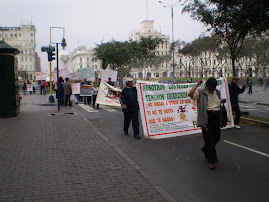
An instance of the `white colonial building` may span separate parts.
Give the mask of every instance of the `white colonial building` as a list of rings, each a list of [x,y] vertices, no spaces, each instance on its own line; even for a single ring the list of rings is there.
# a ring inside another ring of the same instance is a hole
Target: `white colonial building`
[[[18,49],[21,53],[16,56],[18,63],[18,70],[24,72],[27,78],[32,79],[34,79],[34,76],[37,69],[38,60],[38,56],[35,49],[36,49],[36,29],[34,25],[23,25],[19,27],[0,27],[0,40],[4,40],[7,43],[13,47]]]
[[[192,77],[197,78],[214,76],[215,77],[232,77],[232,65],[231,61],[228,56],[221,59],[218,57],[218,53],[213,53],[208,51],[202,52],[199,56],[193,57],[186,55],[180,54],[175,51],[175,75],[177,78],[184,77]],[[157,47],[157,55],[170,55],[170,40],[169,36],[165,36],[154,28],[154,20],[146,20],[141,22],[141,26],[140,31],[135,31],[130,32],[130,40],[138,40],[142,37],[146,37],[150,36],[162,38],[164,42]],[[154,67],[138,68],[131,68],[130,75],[136,78],[153,78],[172,77],[173,75],[172,58],[171,56],[171,61],[161,63],[160,65]],[[236,61],[235,65],[236,73],[239,77],[244,77],[252,75],[253,77],[261,75],[256,75],[257,70],[255,68],[255,58],[251,59],[241,58],[240,60]],[[182,43],[181,46],[185,46]]]
[[[154,28],[154,21],[152,20],[146,20],[142,22],[141,21],[141,26],[140,31],[138,31],[134,30],[130,32],[130,40],[137,41],[142,37],[149,37],[149,36],[161,38],[164,41],[158,46],[157,50],[157,54],[160,55],[164,56],[166,55],[170,55],[170,47],[171,45],[169,36],[164,35],[160,32]],[[144,78],[148,77],[149,78],[162,77],[166,77],[171,75],[173,70],[172,69],[171,64],[172,66],[172,60],[168,62],[164,62],[157,67],[158,68],[154,67],[138,68],[131,68],[131,72],[130,73],[133,77],[138,78]]]
[[[73,76],[74,79],[76,76],[77,70],[82,68],[91,67],[98,75],[101,69],[101,61],[95,58],[93,49],[87,49],[86,46],[80,46],[72,52],[70,52],[70,53],[65,50],[61,51],[59,54],[60,58],[59,63],[59,68],[62,69],[67,68],[68,72]]]

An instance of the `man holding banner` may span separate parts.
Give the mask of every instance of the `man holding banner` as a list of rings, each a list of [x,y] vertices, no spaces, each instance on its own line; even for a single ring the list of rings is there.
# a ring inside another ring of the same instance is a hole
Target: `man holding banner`
[[[139,124],[138,115],[139,107],[137,99],[137,91],[135,87],[133,87],[133,80],[131,79],[127,79],[126,82],[126,86],[122,91],[121,96],[121,100],[122,110],[124,114],[124,131],[125,135],[128,135],[128,129],[131,121],[132,119],[132,123],[134,134],[134,138],[139,139],[140,139],[139,132]]]
[[[220,91],[216,90],[217,82],[216,78],[210,77],[206,82],[206,86],[198,90],[196,89],[204,82],[200,81],[190,90],[189,95],[193,100],[197,101],[198,105],[198,109],[197,126],[202,128],[202,132],[205,145],[202,149],[204,153],[205,157],[209,162],[209,169],[215,170],[216,165],[214,165],[218,162],[216,150],[215,146],[220,139],[221,132],[220,129],[220,109],[221,103],[225,103],[227,99],[221,99]]]

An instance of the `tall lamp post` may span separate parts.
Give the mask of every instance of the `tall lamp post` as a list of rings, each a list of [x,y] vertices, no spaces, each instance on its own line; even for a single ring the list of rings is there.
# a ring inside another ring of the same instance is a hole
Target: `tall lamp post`
[[[63,48],[66,46],[65,33],[65,28],[63,27],[50,27],[50,44],[56,44],[56,50],[57,58],[56,56],[57,68],[57,93],[59,96],[59,81],[58,83],[59,77],[59,60],[58,45],[61,44]],[[52,29],[62,29],[63,31],[63,37],[61,42],[53,42],[51,39],[52,33]],[[58,96],[58,111],[60,111],[60,100]]]
[[[172,52],[172,61],[173,73],[173,77],[175,77],[175,64],[174,49],[174,9],[181,0],[176,1],[178,2],[173,3],[173,0],[171,0],[171,3],[169,4],[162,1],[159,1],[159,3],[164,4],[165,9],[167,7],[171,9],[171,13],[172,25],[172,47],[173,45]]]

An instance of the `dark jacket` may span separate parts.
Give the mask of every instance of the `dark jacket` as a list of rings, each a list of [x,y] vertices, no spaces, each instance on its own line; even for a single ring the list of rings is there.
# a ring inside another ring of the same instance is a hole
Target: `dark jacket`
[[[123,91],[122,89],[121,98],[121,102],[122,106],[124,103],[127,107],[126,111],[134,111],[139,110],[139,107],[137,99],[137,91],[135,87],[127,88],[129,87],[124,87]]]
[[[229,89],[230,97],[231,105],[233,106],[238,105],[238,95],[244,92],[245,91],[245,87],[242,87],[242,89],[239,88],[238,85],[233,82],[230,84],[229,85]]]
[[[72,94],[72,90],[71,83],[69,82],[65,82],[63,85],[64,95],[71,95]]]

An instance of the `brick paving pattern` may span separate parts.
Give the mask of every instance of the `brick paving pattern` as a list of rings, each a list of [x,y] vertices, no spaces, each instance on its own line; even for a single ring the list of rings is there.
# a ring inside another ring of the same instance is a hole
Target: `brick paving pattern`
[[[23,103],[21,107],[21,113],[18,117],[5,119],[0,119],[0,201],[97,201],[167,201],[143,176],[127,163],[127,161],[111,146],[98,135],[94,131],[88,122],[83,120],[81,116],[64,114],[60,115],[49,115],[57,110],[56,106],[37,105],[37,103],[44,102],[46,96],[34,95],[30,96],[28,95],[23,97]],[[74,112],[74,108],[63,108],[61,112]]]

